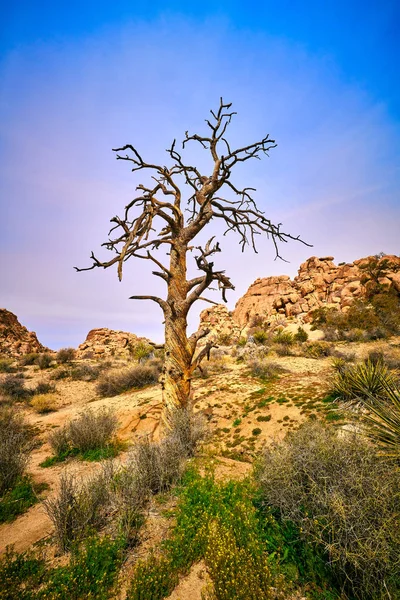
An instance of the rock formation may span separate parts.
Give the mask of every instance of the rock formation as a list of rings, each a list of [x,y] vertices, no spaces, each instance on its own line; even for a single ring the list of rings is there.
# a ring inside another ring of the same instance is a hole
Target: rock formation
[[[88,358],[109,357],[114,356],[119,357],[128,358],[134,349],[139,343],[143,343],[147,345],[155,345],[146,338],[139,337],[132,333],[121,331],[111,330],[107,328],[100,328],[89,331],[85,341],[77,348],[77,358]]]
[[[361,267],[375,257],[368,257],[337,266],[333,263],[333,257],[311,257],[300,266],[297,276],[292,280],[287,276],[276,276],[258,279],[251,285],[245,295],[237,302],[233,315],[234,321],[242,327],[247,326],[254,316],[261,316],[267,320],[273,320],[280,316],[286,318],[292,318],[300,322],[306,322],[310,320],[309,312],[321,306],[334,306],[341,310],[345,310],[354,300],[363,296],[365,292],[365,288],[362,282],[364,272]],[[387,255],[379,259],[378,265],[387,260],[391,267],[379,281],[382,285],[393,286],[400,294],[400,256]]]
[[[16,315],[5,309],[0,309],[0,354],[4,354],[10,356],[19,356],[28,353],[49,351],[39,342],[35,332],[29,332],[27,328],[20,324]]]
[[[238,340],[241,334],[241,328],[234,320],[231,313],[229,312],[225,305],[216,305],[202,311],[200,315],[200,327],[203,329],[209,329],[209,334],[199,342],[200,346],[211,339],[221,345],[228,344]]]

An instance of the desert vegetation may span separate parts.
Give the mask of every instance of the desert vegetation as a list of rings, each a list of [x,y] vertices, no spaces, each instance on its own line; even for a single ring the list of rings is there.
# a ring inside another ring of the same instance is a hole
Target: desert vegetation
[[[41,401],[53,399],[55,391],[11,399],[2,406],[7,413],[1,423],[15,423],[6,429],[15,452],[2,451],[1,471],[9,474],[0,503],[1,520],[9,522],[38,501],[42,503],[51,535],[46,544],[65,558],[58,565],[50,551],[7,552],[0,564],[0,598],[61,598],[73,593],[77,597],[114,598],[120,594],[127,599],[165,598],[201,564],[204,574],[198,585],[207,600],[304,597],[314,600],[382,599],[399,597],[398,549],[400,544],[397,515],[400,509],[398,351],[397,342],[331,342],[287,337],[278,329],[263,343],[249,340],[211,351],[210,362],[202,365],[209,371],[196,379],[196,408],[172,412],[159,442],[151,438],[152,396],[157,388],[156,379],[117,378],[133,371],[140,375],[154,368],[160,374],[160,361],[149,356],[130,358],[124,366],[102,368],[103,361],[79,361],[54,367],[46,379],[37,365],[29,366],[24,378],[3,371],[2,382],[16,376],[26,389],[44,391],[58,369],[92,368],[101,370],[100,379],[85,380],[68,377],[57,380],[58,412],[41,412]],[[141,428],[133,443],[119,440],[120,414],[106,405],[86,405],[60,426],[51,428],[42,439],[54,452],[39,469],[55,480],[54,490],[40,490],[29,472],[29,458],[37,453],[35,433],[22,414],[53,420],[59,418],[64,389],[71,385],[93,390],[97,403],[122,402],[124,398],[140,398],[135,426]],[[72,468],[81,460],[98,461],[82,478]],[[165,527],[161,542],[147,529],[154,519]],[[105,378],[113,384],[113,395],[103,397],[98,386]],[[289,340],[290,355],[278,350]],[[61,474],[50,475],[57,464],[63,467]],[[279,436],[271,445],[267,434]],[[220,475],[231,465],[231,475]],[[235,476],[243,468],[246,477]],[[6,464],[12,456],[15,464]]]

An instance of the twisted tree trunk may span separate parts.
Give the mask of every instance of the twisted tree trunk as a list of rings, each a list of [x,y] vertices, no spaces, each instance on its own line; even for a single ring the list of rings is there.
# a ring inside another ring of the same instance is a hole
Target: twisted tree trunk
[[[191,398],[191,380],[192,374],[191,367],[194,350],[187,337],[187,267],[186,262],[187,244],[177,239],[175,245],[171,248],[169,269],[170,275],[168,290],[167,306],[164,312],[165,320],[165,361],[161,380],[165,407],[167,412],[177,408],[187,406]]]

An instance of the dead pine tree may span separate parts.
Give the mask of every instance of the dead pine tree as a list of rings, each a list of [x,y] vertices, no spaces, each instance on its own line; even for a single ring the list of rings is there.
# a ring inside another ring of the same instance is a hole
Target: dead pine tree
[[[161,380],[165,411],[188,406],[191,398],[191,381],[195,370],[210,349],[210,343],[196,353],[197,344],[209,331],[204,329],[187,337],[187,320],[189,311],[196,301],[205,300],[204,294],[213,284],[217,284],[226,303],[226,290],[235,288],[226,273],[215,268],[211,257],[221,250],[218,242],[211,238],[204,247],[195,245],[195,239],[211,221],[217,219],[222,221],[224,233],[235,232],[243,251],[248,244],[256,253],[255,236],[262,233],[270,238],[279,257],[278,243],[301,239],[281,231],[280,226],[272,223],[257,206],[252,196],[254,188],[239,189],[231,180],[232,171],[240,163],[266,155],[277,145],[268,135],[255,142],[233,150],[225,134],[235,112],[231,111],[231,104],[225,104],[221,98],[219,107],[206,122],[208,129],[205,135],[186,133],[182,146],[182,153],[178,151],[175,139],[167,151],[171,163],[168,167],[150,163],[143,159],[136,148],[129,144],[115,150],[118,160],[127,161],[135,172],[149,172],[153,182],[149,188],[142,184],[137,186],[138,195],[126,207],[123,217],[113,217],[108,241],[102,245],[115,254],[109,261],[101,261],[91,252],[91,267],[75,270],[84,271],[98,267],[107,268],[117,265],[118,279],[122,279],[124,263],[132,257],[150,261],[158,268],[152,273],[166,282],[167,294],[165,299],[155,296],[131,296],[136,300],[150,300],[157,303],[163,311],[165,327],[165,361]],[[210,172],[205,174],[193,165],[186,164],[183,155],[186,145],[191,143],[198,144],[212,156]],[[200,275],[188,280],[187,271],[188,255],[192,250]]]

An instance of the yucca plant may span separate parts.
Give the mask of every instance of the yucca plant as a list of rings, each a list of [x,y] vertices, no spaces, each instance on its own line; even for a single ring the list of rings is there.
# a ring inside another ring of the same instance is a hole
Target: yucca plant
[[[366,434],[378,444],[385,455],[398,459],[400,459],[400,387],[393,381],[386,380],[381,383],[385,393],[383,397],[375,397],[371,395],[365,400],[364,404],[368,408],[369,414],[362,415],[362,419],[366,427]]]
[[[337,364],[333,365],[336,371],[332,381],[333,390],[341,399],[353,402],[359,402],[363,403],[367,399],[373,403],[379,398],[386,396],[386,390],[395,384],[395,374],[391,373],[382,361],[375,362],[369,360],[355,365],[349,365]]]

